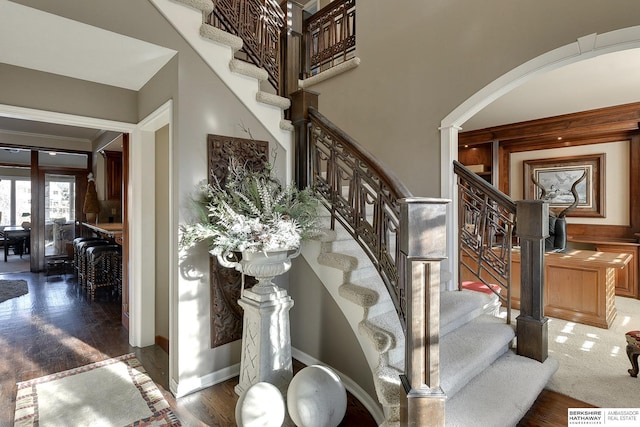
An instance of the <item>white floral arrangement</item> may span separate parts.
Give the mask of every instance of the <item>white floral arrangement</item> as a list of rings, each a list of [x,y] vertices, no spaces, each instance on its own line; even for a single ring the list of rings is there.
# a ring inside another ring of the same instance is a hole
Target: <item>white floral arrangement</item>
[[[310,189],[298,190],[295,185],[283,186],[273,175],[271,167],[268,163],[263,171],[252,172],[232,158],[229,168],[229,174],[224,189],[217,180],[213,185],[203,182],[199,186],[195,207],[199,215],[199,221],[192,224],[182,226],[180,242],[182,248],[191,246],[200,241],[208,241],[211,254],[215,256],[236,252],[266,252],[278,250],[293,250],[299,247],[302,239],[310,237],[318,232],[317,216],[318,200]]]

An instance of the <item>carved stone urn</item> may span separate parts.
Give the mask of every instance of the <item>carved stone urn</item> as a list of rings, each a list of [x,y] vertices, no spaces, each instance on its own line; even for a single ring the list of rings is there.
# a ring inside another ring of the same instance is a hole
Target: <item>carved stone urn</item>
[[[273,278],[286,272],[291,268],[291,260],[299,255],[299,249],[267,252],[243,252],[241,261],[230,261],[228,256],[217,256],[221,265],[236,269],[242,273],[256,278],[258,283],[249,289],[243,290],[238,304],[244,309],[243,322],[241,362],[239,383],[234,389],[239,396],[251,386],[259,382],[268,382],[277,387],[284,395],[293,376],[292,369],[289,311],[294,301],[288,296],[287,291],[272,283]]]

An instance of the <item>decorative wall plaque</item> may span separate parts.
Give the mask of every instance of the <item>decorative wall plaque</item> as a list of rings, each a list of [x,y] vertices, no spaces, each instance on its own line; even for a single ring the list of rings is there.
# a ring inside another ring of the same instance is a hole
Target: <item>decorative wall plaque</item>
[[[243,312],[237,302],[240,297],[242,275],[236,270],[220,266],[216,257],[210,257],[211,314],[211,346],[214,348],[242,338],[242,322]],[[251,170],[262,170],[268,161],[268,142],[217,135],[208,135],[207,144],[209,173],[208,178],[209,183],[214,184],[216,177],[224,187],[228,171],[229,161],[232,157],[238,160]],[[251,277],[245,277],[245,287],[253,286],[256,281]]]

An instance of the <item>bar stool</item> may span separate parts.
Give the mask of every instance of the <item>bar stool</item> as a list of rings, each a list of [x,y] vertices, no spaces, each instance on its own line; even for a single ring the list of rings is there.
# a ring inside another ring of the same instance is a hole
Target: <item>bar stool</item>
[[[118,266],[119,262],[121,249],[119,245],[112,244],[92,246],[86,249],[87,266],[86,287],[91,297],[91,301],[95,301],[95,294],[97,289],[103,287],[112,287],[115,292],[118,292],[118,284],[117,277],[119,270]]]
[[[79,278],[80,263],[79,256],[80,256],[78,248],[79,243],[88,241],[92,241],[105,240],[98,237],[77,237],[72,241],[73,251],[73,268],[76,278]]]
[[[79,264],[77,268],[78,273],[78,282],[82,289],[85,289],[87,284],[87,257],[86,253],[89,248],[99,246],[109,245],[112,243],[103,239],[96,240],[91,240],[79,242],[77,246],[78,256],[78,262]]]

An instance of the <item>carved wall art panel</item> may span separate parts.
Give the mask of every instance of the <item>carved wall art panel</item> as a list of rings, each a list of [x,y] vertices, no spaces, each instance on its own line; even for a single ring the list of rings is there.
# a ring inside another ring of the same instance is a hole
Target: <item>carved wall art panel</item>
[[[240,297],[242,276],[237,270],[220,266],[216,258],[211,257],[210,264],[211,310],[211,346],[214,348],[242,338],[242,324],[243,312],[237,302]],[[224,186],[227,176],[230,159],[234,158],[246,165],[247,168],[254,170],[262,170],[268,161],[268,142],[208,134],[207,143],[209,174],[207,179],[212,185],[216,179]],[[257,281],[252,277],[245,276],[245,287],[251,287]]]

